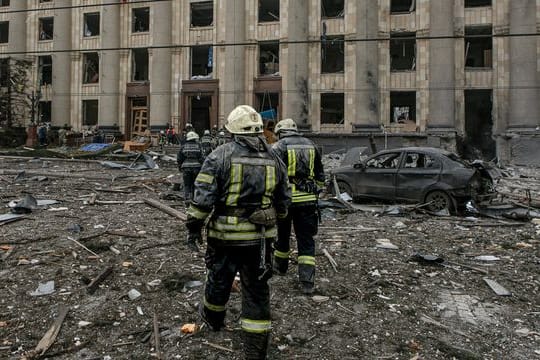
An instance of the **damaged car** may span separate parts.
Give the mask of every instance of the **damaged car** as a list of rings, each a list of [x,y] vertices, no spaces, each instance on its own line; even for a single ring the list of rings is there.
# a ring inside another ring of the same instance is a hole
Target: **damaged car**
[[[348,193],[354,200],[362,199],[375,199],[384,201],[422,203],[428,211],[436,212],[447,211],[451,213],[457,212],[464,207],[466,203],[472,200],[482,200],[494,193],[493,186],[495,171],[484,163],[478,162],[471,164],[461,159],[455,154],[438,148],[420,147],[408,147],[381,151],[361,161],[335,169],[332,173],[337,181],[340,191]]]

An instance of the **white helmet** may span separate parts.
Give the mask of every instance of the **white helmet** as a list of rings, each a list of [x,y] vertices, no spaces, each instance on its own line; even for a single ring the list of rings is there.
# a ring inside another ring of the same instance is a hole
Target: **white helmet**
[[[297,131],[297,126],[293,119],[288,118],[278,122],[274,130],[274,133],[277,134],[282,131]]]
[[[204,135],[210,135],[210,131],[208,130],[204,130]]]
[[[196,140],[200,139],[199,138],[199,135],[195,132],[193,131],[191,131],[187,133],[186,138],[187,141]]]
[[[258,112],[249,105],[240,105],[235,108],[229,115],[227,119],[227,123],[225,126],[228,131],[233,134],[258,134],[263,133],[263,123],[262,118]]]

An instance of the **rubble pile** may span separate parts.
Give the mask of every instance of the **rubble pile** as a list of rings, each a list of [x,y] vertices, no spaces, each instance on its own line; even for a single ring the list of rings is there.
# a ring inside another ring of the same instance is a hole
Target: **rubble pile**
[[[177,173],[174,162],[155,158],[156,165],[135,171],[132,158],[113,168],[96,161],[61,161],[0,157],[0,358],[111,359],[155,358],[170,359],[242,359],[239,323],[241,299],[236,281],[227,312],[227,329],[215,334],[200,322],[196,311],[204,291],[205,267],[203,253],[193,254],[185,245],[184,202],[172,175]],[[358,203],[359,209],[328,201],[322,209],[322,221],[317,239],[317,267],[315,295],[302,296],[294,269],[285,276],[271,279],[273,328],[270,356],[277,359],[304,358],[329,359],[532,359],[540,357],[540,221],[530,203],[528,219],[497,216],[435,216],[414,210],[414,206],[385,205],[385,211],[373,211]],[[537,199],[539,169],[512,169],[512,181],[502,180],[497,188],[522,197],[521,186],[530,189],[531,199]],[[136,164],[147,164],[148,159],[140,158]]]

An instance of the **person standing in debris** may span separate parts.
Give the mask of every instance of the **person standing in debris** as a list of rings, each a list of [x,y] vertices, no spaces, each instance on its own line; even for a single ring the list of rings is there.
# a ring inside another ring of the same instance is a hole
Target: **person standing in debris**
[[[201,142],[201,147],[203,148],[204,154],[205,157],[209,155],[213,150],[212,142],[212,138],[209,130],[204,130],[203,137],[202,135]]]
[[[187,213],[188,246],[197,250],[197,243],[201,238],[201,230],[206,219],[213,210],[213,215],[209,221],[206,257],[207,275],[204,300],[199,310],[202,320],[216,332],[224,326],[226,307],[236,273],[240,272],[242,297],[241,325],[244,338],[244,351],[247,359],[265,359],[269,342],[271,326],[270,313],[270,290],[267,282],[272,275],[271,241],[277,236],[276,218],[285,217],[290,200],[286,169],[282,161],[272,153],[263,136],[263,124],[260,116],[251,106],[239,105],[228,116],[226,128],[234,135],[233,141],[217,148],[206,159],[196,180],[194,200]]]
[[[282,276],[287,272],[290,249],[291,224],[294,226],[298,250],[298,273],[303,293],[308,294],[313,294],[315,274],[315,244],[314,237],[317,233],[319,220],[317,203],[319,190],[324,186],[325,177],[320,153],[312,141],[298,133],[296,123],[291,119],[284,119],[275,126],[275,133],[279,140],[273,146],[273,150],[277,156],[281,158],[287,167],[289,181],[292,191],[292,202],[287,218],[278,221],[278,238],[274,250],[274,271]]]
[[[187,206],[191,202],[193,195],[194,187],[194,183],[204,160],[203,150],[199,143],[199,138],[198,134],[192,131],[187,133],[186,137],[186,141],[180,148],[177,158],[179,169],[183,174],[185,201]]]
[[[42,123],[38,128],[38,138],[40,146],[46,146],[47,144],[47,129],[46,125]]]

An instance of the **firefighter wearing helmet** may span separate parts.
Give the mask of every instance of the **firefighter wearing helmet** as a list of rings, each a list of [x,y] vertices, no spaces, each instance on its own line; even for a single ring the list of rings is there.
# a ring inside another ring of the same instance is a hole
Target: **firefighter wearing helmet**
[[[278,221],[278,239],[274,247],[274,272],[283,276],[287,271],[290,252],[290,244],[291,226],[294,226],[297,243],[298,255],[298,275],[302,290],[306,295],[314,292],[315,266],[315,244],[314,237],[318,230],[318,220],[319,220],[317,203],[319,190],[324,186],[325,177],[320,153],[312,141],[302,136],[297,130],[297,126],[293,119],[284,119],[277,124],[274,130],[279,140],[273,145],[273,151],[287,166],[288,177],[292,193],[292,203],[289,209],[288,216]]]
[[[217,332],[224,326],[227,302],[236,273],[240,272],[242,296],[241,326],[244,338],[244,350],[247,359],[265,359],[270,335],[270,290],[267,282],[272,275],[272,262],[271,245],[277,235],[276,218],[285,218],[290,200],[286,169],[281,161],[272,154],[262,135],[263,125],[260,115],[250,106],[240,104],[228,116],[226,128],[233,136],[232,141],[217,148],[207,157],[195,181],[195,194],[189,210],[186,225],[189,231],[188,243],[196,244],[201,237],[201,230],[208,216],[212,213],[207,226],[207,250],[206,254],[207,276],[204,298],[201,304],[200,313],[202,320]]]
[[[194,183],[204,160],[204,154],[199,142],[199,137],[197,133],[193,131],[187,132],[185,143],[180,148],[177,158],[179,169],[183,174],[184,190],[184,199],[187,205],[191,202],[193,195]]]

